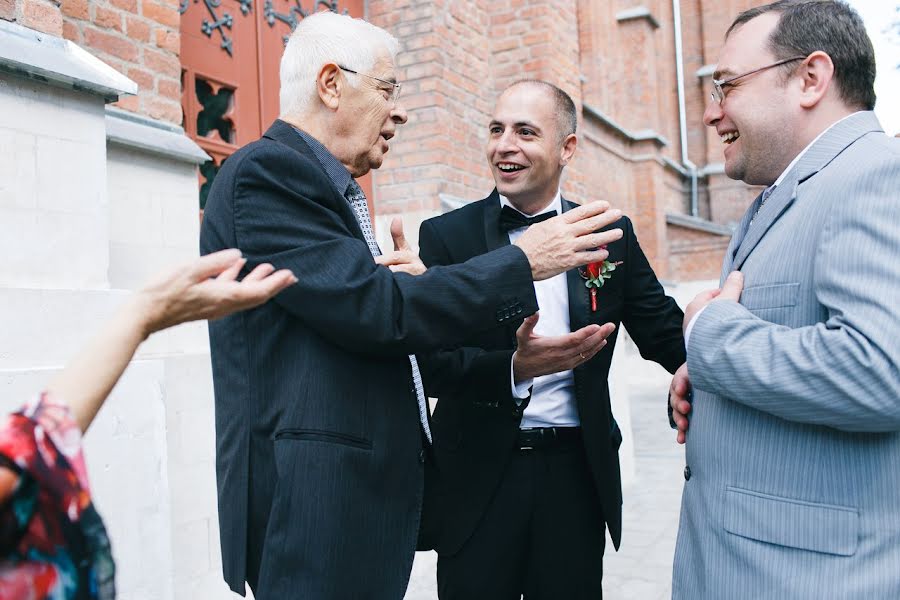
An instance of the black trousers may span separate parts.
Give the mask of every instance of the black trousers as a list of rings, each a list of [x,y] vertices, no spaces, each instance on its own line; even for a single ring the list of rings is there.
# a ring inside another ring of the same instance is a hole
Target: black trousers
[[[459,552],[451,556],[439,556],[437,573],[439,598],[443,600],[518,600],[524,595],[524,600],[601,600],[602,561],[605,544],[605,527],[599,501],[581,443],[544,450],[520,450],[515,453],[487,510],[473,534]]]

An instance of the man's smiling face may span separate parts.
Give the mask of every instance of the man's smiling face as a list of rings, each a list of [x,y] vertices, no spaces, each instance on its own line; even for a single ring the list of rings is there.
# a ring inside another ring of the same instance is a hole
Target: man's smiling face
[[[721,103],[711,100],[703,116],[704,124],[715,129],[724,146],[725,171],[728,177],[754,185],[771,185],[797,154],[795,126],[801,111],[797,102],[795,86],[784,80],[783,67],[775,67],[742,77],[723,86],[724,98]],[[742,25],[732,32],[723,46],[714,78],[724,80],[779,61],[768,48],[768,40],[780,17],[779,13],[766,13]],[[800,61],[786,65],[789,69]]]
[[[540,208],[550,202],[558,190],[561,172],[565,164],[563,160],[563,142],[560,138],[559,122],[555,103],[551,95],[541,87],[525,83],[513,86],[505,91],[498,100],[490,123],[486,155],[499,193],[506,197],[518,208],[529,207]]]

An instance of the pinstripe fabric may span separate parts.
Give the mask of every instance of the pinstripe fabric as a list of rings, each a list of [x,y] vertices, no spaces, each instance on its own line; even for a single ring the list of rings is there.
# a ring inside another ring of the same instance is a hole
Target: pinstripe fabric
[[[695,396],[685,455],[692,474],[685,484],[674,569],[673,597],[681,599],[746,599],[900,598],[900,255],[900,141],[885,136],[872,112],[861,112],[839,123],[810,148],[763,205],[743,239],[727,252],[723,273],[740,268],[746,279],[740,303],[713,302],[696,321],[688,348],[688,365]]]
[[[353,211],[373,258],[382,254],[375,238],[364,192],[355,180],[351,179],[344,194]],[[428,420],[428,407],[418,363],[415,354],[410,354],[409,359],[413,384],[417,400],[420,422],[424,433],[429,443],[433,442]]]

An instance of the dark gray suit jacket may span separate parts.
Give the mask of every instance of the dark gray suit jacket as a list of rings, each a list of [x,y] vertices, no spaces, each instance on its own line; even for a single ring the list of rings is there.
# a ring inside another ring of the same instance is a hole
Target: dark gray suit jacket
[[[407,354],[461,342],[467,336],[537,309],[528,261],[520,249],[511,246],[456,267],[435,268],[416,278],[375,265],[351,209],[308,147],[289,125],[278,120],[261,139],[236,152],[223,166],[210,192],[201,233],[202,253],[238,246],[248,259],[246,271],[263,262],[291,269],[300,281],[261,307],[209,323],[215,391],[219,509],[224,575],[231,588],[242,594],[247,579],[259,600],[274,598],[337,599],[403,597],[412,563],[421,507],[425,453]]]

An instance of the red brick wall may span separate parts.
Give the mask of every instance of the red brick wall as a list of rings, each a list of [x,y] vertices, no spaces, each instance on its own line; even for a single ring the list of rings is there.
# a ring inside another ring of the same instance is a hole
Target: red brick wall
[[[545,79],[565,89],[579,105],[586,103],[631,132],[651,131],[667,140],[668,144],[630,139],[597,119],[582,118],[578,152],[564,175],[563,193],[574,201],[605,199],[626,210],[633,220],[644,250],[661,276],[673,278],[716,277],[719,270],[699,267],[701,260],[682,256],[710,254],[709,264],[719,263],[727,238],[696,232],[706,243],[678,247],[682,257],[673,258],[665,212],[688,212],[690,184],[664,161],[681,162],[671,1],[665,0],[643,1],[659,25],[646,18],[618,21],[617,14],[636,4],[625,0],[579,0],[570,3],[553,0],[434,0],[412,4],[405,0],[369,0],[368,19],[399,37],[405,49],[398,61],[404,83],[403,101],[410,115],[382,169],[375,174],[376,213],[438,213],[440,193],[469,201],[484,196],[493,186],[484,156],[485,130],[496,95],[511,82],[526,77]],[[701,119],[706,91],[695,72],[708,61],[704,52],[718,50],[706,37],[710,28],[702,0],[684,0],[682,8],[690,157],[701,168],[711,153]],[[706,199],[712,197],[702,188],[703,214],[730,217],[739,201],[729,197],[727,209],[712,210]],[[737,10],[723,11],[728,21],[711,27],[721,33]],[[673,245],[684,236],[673,230]]]
[[[56,36],[62,36],[63,21],[59,8],[59,2],[54,0],[0,0],[0,18],[9,21],[14,21],[23,26],[45,33]]]
[[[63,35],[91,52],[110,65],[136,82],[139,88],[138,95],[124,98],[117,103],[119,107],[177,124],[181,124],[181,75],[178,0],[61,0],[63,18]]]
[[[122,108],[179,124],[181,120],[180,96],[181,92],[179,54],[180,50],[178,0],[0,0],[0,19],[14,21],[24,26],[73,41],[136,82],[139,87],[138,95],[124,98],[116,104]]]
[[[669,142],[636,141],[597,119],[582,117],[578,153],[564,174],[563,194],[576,201],[607,199],[633,217],[642,245],[661,276],[676,279],[719,273],[702,265],[717,263],[724,237],[692,231],[706,242],[685,242],[685,231],[666,224],[665,213],[689,211],[689,183],[665,162],[681,162],[671,0],[418,0],[368,0],[368,19],[397,36],[405,48],[398,60],[404,86],[402,99],[411,119],[396,138],[383,168],[374,174],[376,214],[406,213],[426,216],[439,212],[441,194],[470,201],[482,197],[494,186],[484,156],[487,124],[497,93],[514,80],[527,77],[549,80],[569,92],[578,105],[587,104],[632,133],[651,131]],[[178,0],[59,0],[0,0],[0,16],[75,41],[138,83],[139,95],[119,102],[121,107],[175,123],[181,121]],[[709,78],[697,78],[697,69],[715,61],[726,29],[735,15],[756,0],[681,0],[689,157],[699,168],[722,160],[721,143],[700,121],[708,98]],[[757,191],[720,175],[700,180],[701,215],[723,224],[737,221]],[[617,14],[637,5],[647,7],[659,26],[645,18],[618,21]]]
[[[669,265],[673,274],[677,275],[677,279],[687,281],[691,280],[718,279],[721,271],[722,262],[729,240],[722,237],[714,237],[698,231],[677,226],[669,226]]]

